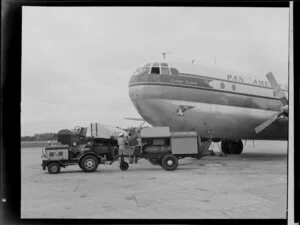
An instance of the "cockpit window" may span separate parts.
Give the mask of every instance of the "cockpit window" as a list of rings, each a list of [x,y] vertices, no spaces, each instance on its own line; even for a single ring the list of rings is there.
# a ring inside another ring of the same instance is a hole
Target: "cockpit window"
[[[170,75],[170,72],[168,67],[161,67],[161,74],[165,74]]]
[[[133,75],[139,75],[147,73],[149,73],[150,67],[142,67],[144,68],[140,68],[136,69],[136,70]]]
[[[158,67],[152,67],[151,70],[151,74],[160,74],[160,68]]]
[[[143,72],[148,74],[150,71],[150,67],[143,67]]]
[[[171,75],[175,75],[179,74],[179,71],[175,68],[170,68],[168,64],[169,63],[162,62],[164,63],[153,62],[155,63],[147,63],[142,67],[137,69],[134,73],[134,75],[151,74],[158,74]]]
[[[171,72],[172,75],[176,75],[180,73],[179,72],[178,70],[174,68],[170,68]]]

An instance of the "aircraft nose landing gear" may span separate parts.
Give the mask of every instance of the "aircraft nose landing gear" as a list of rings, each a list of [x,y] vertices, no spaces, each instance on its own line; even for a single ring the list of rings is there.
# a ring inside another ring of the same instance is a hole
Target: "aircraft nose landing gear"
[[[222,152],[225,154],[241,154],[243,150],[243,144],[241,140],[236,141],[230,140],[222,140],[221,145]]]

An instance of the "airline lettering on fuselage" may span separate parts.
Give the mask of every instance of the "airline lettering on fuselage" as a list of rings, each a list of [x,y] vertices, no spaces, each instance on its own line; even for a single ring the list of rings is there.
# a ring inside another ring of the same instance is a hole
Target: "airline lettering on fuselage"
[[[244,77],[240,76],[233,75],[229,74],[227,74],[227,78],[228,80],[242,83],[251,83],[255,85],[267,87],[271,87],[270,86],[269,82],[262,80],[255,80],[257,79],[252,80],[248,78],[249,81],[247,82],[245,82],[246,79]]]
[[[228,74],[227,77],[228,80],[230,80],[238,82],[244,83],[244,78],[240,76],[235,76],[234,74],[234,76],[230,74]]]
[[[173,79],[171,79],[171,83],[181,84],[192,85],[197,86],[198,85],[197,82],[185,80]]]

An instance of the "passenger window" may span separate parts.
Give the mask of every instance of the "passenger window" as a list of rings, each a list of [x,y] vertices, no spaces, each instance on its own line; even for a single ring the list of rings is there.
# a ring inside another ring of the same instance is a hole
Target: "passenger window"
[[[170,68],[171,72],[172,75],[176,75],[180,73],[179,72],[178,70],[174,68]]]
[[[165,74],[170,75],[170,72],[168,67],[161,67],[161,74]]]
[[[152,67],[151,70],[151,74],[160,74],[160,70],[159,67]]]
[[[235,92],[236,88],[236,85],[234,84],[232,86],[232,88]]]

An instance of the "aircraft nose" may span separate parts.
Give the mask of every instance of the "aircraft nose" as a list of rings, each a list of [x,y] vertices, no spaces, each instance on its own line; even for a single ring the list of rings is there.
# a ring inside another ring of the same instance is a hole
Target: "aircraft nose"
[[[139,69],[136,70],[130,78],[129,81],[128,85],[129,87],[141,82],[146,82],[148,81],[148,77],[146,71],[143,71],[145,70],[139,68]]]
[[[134,73],[130,78],[128,82],[128,93],[131,100],[133,100],[134,96],[134,91],[133,84],[137,81],[136,76]]]
[[[149,69],[148,69],[144,67],[141,67],[135,70],[135,71],[130,78],[128,83],[128,87],[129,97],[132,99],[130,100],[135,100],[139,98],[139,97],[143,92],[141,87],[138,87],[150,81],[149,74]]]
[[[128,88],[128,92],[129,96],[132,101],[137,98],[137,94],[136,87],[137,89],[136,85],[138,84],[138,78],[135,75],[131,76],[131,77],[129,81]]]
[[[134,82],[135,84],[136,79],[137,80],[135,75],[133,74],[130,78],[128,84],[129,88]]]

